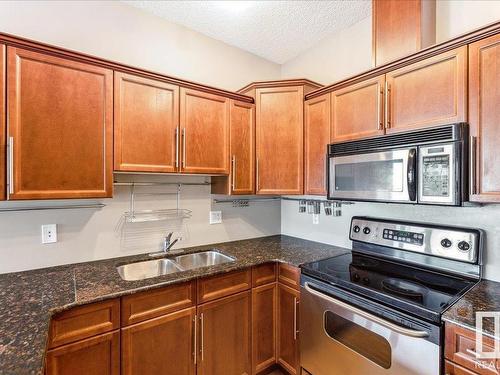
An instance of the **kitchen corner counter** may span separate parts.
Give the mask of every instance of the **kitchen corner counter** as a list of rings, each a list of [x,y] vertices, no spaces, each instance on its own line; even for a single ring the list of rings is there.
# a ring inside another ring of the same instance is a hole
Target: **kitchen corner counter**
[[[472,330],[476,331],[476,312],[486,311],[493,312],[500,312],[500,283],[487,280],[483,280],[471,289],[450,308],[443,316],[444,321],[459,325]],[[500,339],[499,337],[495,337],[495,330],[493,324],[492,319],[485,319],[483,322],[483,333],[494,338]]]
[[[306,263],[338,255],[350,251],[346,249],[287,236],[278,235],[183,249],[184,254],[214,249],[236,258],[235,262],[208,267],[137,281],[123,281],[116,270],[117,265],[152,259],[146,254],[96,261],[0,275],[0,374],[42,374],[43,370],[50,320],[53,314],[76,306],[156,288],[208,276],[237,270],[273,261],[286,263],[296,266]]]

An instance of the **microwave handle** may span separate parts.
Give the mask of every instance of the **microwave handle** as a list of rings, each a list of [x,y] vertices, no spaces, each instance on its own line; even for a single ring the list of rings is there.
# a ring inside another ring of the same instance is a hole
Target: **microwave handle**
[[[416,170],[417,166],[417,154],[416,149],[413,148],[408,151],[407,172],[407,180],[409,199],[411,201],[416,201],[417,189],[417,182],[416,180],[417,174]]]

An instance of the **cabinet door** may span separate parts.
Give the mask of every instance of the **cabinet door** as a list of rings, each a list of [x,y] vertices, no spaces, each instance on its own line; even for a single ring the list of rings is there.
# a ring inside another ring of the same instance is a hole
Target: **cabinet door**
[[[107,69],[70,60],[12,47],[8,47],[7,56],[9,138],[12,146],[11,153],[12,177],[9,199],[37,199],[111,197],[112,193],[113,115],[113,72]]]
[[[255,374],[264,370],[270,367],[276,363],[276,327],[277,315],[277,284],[275,282],[255,288],[252,291],[252,353],[253,373]]]
[[[187,173],[220,174],[229,174],[229,99],[223,97],[194,90],[181,88],[180,95],[180,121],[182,146],[181,171]]]
[[[114,169],[118,171],[151,172],[177,172],[178,162],[179,87],[161,82],[119,72],[115,72],[114,103],[114,138],[115,142]]]
[[[154,375],[159,374],[188,375],[195,374],[195,364],[194,329],[196,308],[193,307],[136,324],[122,329],[122,374],[126,375],[137,374],[149,374]]]
[[[254,181],[255,175],[254,171],[255,149],[255,107],[251,104],[231,100],[230,124],[231,154],[231,194],[254,194]]]
[[[326,162],[327,146],[330,142],[331,117],[330,104],[330,94],[326,94],[317,98],[309,100],[305,102],[305,118],[304,122],[305,136],[305,194],[311,194],[326,195]]]
[[[240,375],[249,375],[251,371],[251,344],[250,327],[251,305],[251,292],[247,291],[198,306],[200,336],[198,371],[198,375],[219,375],[223,374]]]
[[[47,351],[46,368],[46,375],[86,375],[90,374],[111,375],[120,375],[120,334],[118,330],[108,333],[96,336],[51,350]]]
[[[411,129],[466,121],[467,85],[467,45],[391,72],[386,75],[388,93],[387,98],[388,115],[386,121],[387,133]]]
[[[386,78],[382,75],[332,92],[331,97],[331,105],[332,125],[331,142],[338,142],[352,140],[367,137],[371,137],[384,134],[383,125],[383,89]]]
[[[469,50],[469,89],[470,133],[473,138],[472,146],[476,146],[471,159],[473,164],[471,172],[472,182],[470,199],[474,201],[491,202],[500,202],[500,155],[498,151],[500,144],[500,112],[498,108],[500,101],[500,34],[471,44]]]
[[[291,288],[284,285],[278,284],[278,327],[277,331],[278,347],[278,363],[283,367],[291,374],[299,374],[299,363],[298,320],[298,316],[299,292]]]
[[[6,123],[5,119],[6,117],[5,108],[5,92],[6,88],[5,81],[5,63],[6,49],[5,45],[0,44],[0,200],[4,200],[6,197],[6,151],[7,153],[6,144]]]
[[[257,194],[303,194],[303,106],[304,90],[302,86],[293,86],[278,88],[261,88],[256,90],[256,190]]]

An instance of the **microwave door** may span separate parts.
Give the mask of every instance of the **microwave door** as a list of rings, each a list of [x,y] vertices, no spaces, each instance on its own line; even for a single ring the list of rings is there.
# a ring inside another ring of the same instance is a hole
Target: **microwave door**
[[[328,195],[329,199],[369,201],[394,202],[401,202],[405,203],[416,202],[416,148],[411,148],[343,156],[329,156],[329,178]]]

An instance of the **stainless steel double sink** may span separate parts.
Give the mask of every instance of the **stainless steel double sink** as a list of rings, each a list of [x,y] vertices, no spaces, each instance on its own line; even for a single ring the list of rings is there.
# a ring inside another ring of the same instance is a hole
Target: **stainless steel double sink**
[[[217,265],[235,261],[235,258],[226,255],[214,250],[182,255],[177,256],[173,258],[164,258],[144,261],[122,265],[117,267],[117,271],[122,279],[128,281],[142,280],[145,279],[204,267]]]

